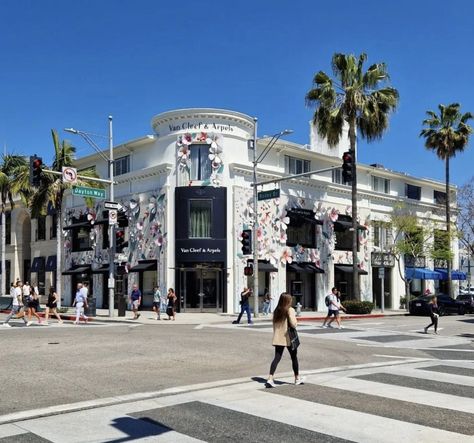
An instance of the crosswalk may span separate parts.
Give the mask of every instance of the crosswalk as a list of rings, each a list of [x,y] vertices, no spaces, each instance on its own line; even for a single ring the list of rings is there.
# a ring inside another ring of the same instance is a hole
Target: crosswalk
[[[68,408],[70,412],[32,411],[20,418],[0,416],[0,439],[9,437],[8,442],[106,442],[145,441],[174,442],[359,442],[363,443],[400,442],[474,442],[474,363],[466,361],[443,361],[432,359],[411,358],[370,364],[305,371],[306,381],[304,385],[295,386],[289,373],[278,378],[277,388],[267,389],[262,378],[230,380],[213,384],[185,387],[139,396],[110,399],[90,407]]]

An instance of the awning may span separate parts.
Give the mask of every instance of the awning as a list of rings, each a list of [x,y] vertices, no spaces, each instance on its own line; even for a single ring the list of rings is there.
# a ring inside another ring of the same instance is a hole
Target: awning
[[[451,273],[451,279],[454,280],[465,280],[468,278],[467,277],[466,273],[456,270],[452,270]],[[443,268],[434,268],[435,272],[437,272],[441,274],[441,276],[440,280],[447,280],[448,278],[448,274],[447,269]]]
[[[157,270],[157,261],[155,260],[149,260],[145,261],[139,261],[138,264],[130,268],[129,272],[137,272],[150,271]]]
[[[79,223],[74,223],[67,226],[65,226],[61,229],[65,230],[69,230],[83,228],[89,227],[87,228],[92,228],[92,226],[90,222],[77,222]]]
[[[314,211],[310,210],[301,209],[295,208],[297,209],[292,209],[287,212],[287,216],[291,218],[289,219],[301,220],[305,222],[317,225],[321,225],[324,223],[323,222],[314,218]]]
[[[335,269],[346,273],[353,273],[353,265],[351,264],[337,264],[339,265],[335,265]],[[368,275],[368,272],[359,268],[358,269],[358,273],[361,275]]]
[[[405,278],[410,279],[436,280],[442,279],[442,274],[427,268],[415,268],[405,267]]]
[[[31,267],[30,272],[35,273],[40,272],[45,270],[45,257],[35,257],[33,260],[33,262]]]
[[[56,255],[52,255],[47,257],[45,271],[49,272],[56,271],[57,269],[57,257]]]
[[[82,265],[84,266],[80,266],[73,268],[72,268],[63,272],[62,271],[62,275],[66,275],[83,274],[89,273],[91,268],[90,265]]]
[[[102,264],[97,268],[91,270],[91,271],[93,274],[108,273],[109,271],[109,264],[107,263],[103,264]]]
[[[278,269],[269,262],[264,260],[259,260],[258,263],[258,268],[259,272],[278,272]],[[248,265],[253,264],[253,260],[248,260]]]
[[[298,263],[295,263],[287,264],[287,268],[286,266],[287,271],[293,272],[312,273],[324,273],[324,270],[318,267],[311,262],[302,262]]]

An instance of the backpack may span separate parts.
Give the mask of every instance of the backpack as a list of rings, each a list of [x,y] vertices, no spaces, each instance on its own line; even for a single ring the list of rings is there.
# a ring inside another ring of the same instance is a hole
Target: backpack
[[[325,303],[328,308],[330,305],[330,295],[327,295],[325,298]]]

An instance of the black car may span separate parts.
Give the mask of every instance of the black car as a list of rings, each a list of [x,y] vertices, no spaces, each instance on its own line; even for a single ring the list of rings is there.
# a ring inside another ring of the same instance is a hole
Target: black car
[[[465,312],[474,313],[474,296],[471,292],[471,294],[465,293],[467,294],[460,294],[457,298],[456,300],[462,303],[464,303],[463,304],[465,308]]]
[[[440,316],[450,313],[456,313],[462,315],[464,315],[466,311],[466,307],[464,303],[460,301],[454,299],[445,294],[436,294],[437,300],[438,308]],[[409,302],[409,311],[411,315],[428,315],[429,311],[428,306],[427,306],[433,296],[432,294],[428,296],[420,296],[414,299]]]

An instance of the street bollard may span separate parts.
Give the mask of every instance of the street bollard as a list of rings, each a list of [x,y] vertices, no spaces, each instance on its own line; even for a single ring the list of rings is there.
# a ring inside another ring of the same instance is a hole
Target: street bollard
[[[296,306],[296,315],[297,317],[301,316],[301,308],[302,306],[300,302],[298,302]]]

